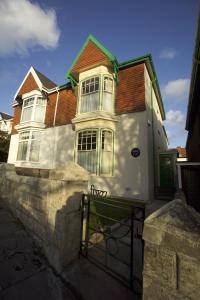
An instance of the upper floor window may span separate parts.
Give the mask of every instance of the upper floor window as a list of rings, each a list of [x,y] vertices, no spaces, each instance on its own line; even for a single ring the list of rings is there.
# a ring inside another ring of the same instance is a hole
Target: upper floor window
[[[33,121],[40,122],[44,122],[45,113],[46,105],[46,99],[40,96],[35,96],[28,98],[23,101],[22,113],[21,122]]]
[[[81,82],[80,98],[79,99],[80,103],[79,104],[79,112],[82,113],[91,112],[99,110],[103,110],[108,112],[112,112],[113,110],[113,80],[112,78],[108,76],[101,75],[99,76],[92,77],[86,80]]]

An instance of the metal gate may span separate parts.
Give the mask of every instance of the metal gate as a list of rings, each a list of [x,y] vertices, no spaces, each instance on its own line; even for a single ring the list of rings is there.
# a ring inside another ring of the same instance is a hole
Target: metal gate
[[[82,236],[80,253],[105,271],[109,273],[121,281],[126,285],[133,289],[136,294],[141,294],[142,290],[143,249],[143,245],[142,234],[145,215],[145,207],[142,202],[123,199],[119,198],[107,197],[107,192],[95,189],[94,186],[91,186],[91,194],[84,194],[82,200]]]

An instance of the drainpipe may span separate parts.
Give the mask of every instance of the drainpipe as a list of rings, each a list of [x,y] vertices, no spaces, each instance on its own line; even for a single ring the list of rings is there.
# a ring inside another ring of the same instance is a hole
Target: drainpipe
[[[59,92],[58,87],[56,87],[57,95],[55,108],[54,117],[53,124],[53,128],[55,125],[56,117],[58,104],[59,96]]]
[[[156,186],[156,176],[155,159],[155,147],[154,130],[154,124],[153,107],[153,82],[154,82],[158,79],[154,78],[154,80],[151,80],[151,119],[152,135],[152,146],[153,156],[152,154],[153,162],[153,166],[154,182],[154,196],[155,198]]]
[[[56,164],[56,159],[55,155],[56,156],[57,143],[56,139],[57,135],[55,132],[54,137],[54,146],[53,155],[54,153],[52,163],[52,168],[55,168]],[[56,87],[57,95],[55,108],[54,117],[53,123],[53,127],[55,127],[56,117],[58,104],[59,96],[59,91],[58,87]]]

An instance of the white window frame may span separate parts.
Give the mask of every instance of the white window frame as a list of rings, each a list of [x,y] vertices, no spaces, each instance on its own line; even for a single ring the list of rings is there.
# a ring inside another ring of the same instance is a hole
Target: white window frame
[[[104,92],[108,92],[108,93],[112,94],[111,100],[112,102],[112,110],[107,112],[112,113],[114,112],[114,99],[115,83],[114,79],[112,75],[108,73],[104,73],[102,74],[98,74],[91,76],[85,78],[81,80],[79,88],[79,93],[78,98],[79,96],[78,107],[78,114],[84,114],[93,112],[94,111],[82,112],[81,111],[81,106],[82,96],[86,95],[87,94],[82,94],[82,89],[83,83],[87,81],[97,77],[99,78],[99,91],[98,89],[99,95],[99,103],[98,107],[96,111],[105,111],[103,108],[103,96]],[[104,79],[107,77],[112,80],[112,92],[106,91],[104,89]],[[89,94],[96,93],[96,91],[92,92],[86,93]]]
[[[114,133],[112,129],[106,128],[86,128],[88,129],[83,129],[76,132],[76,138],[75,157],[75,161],[78,165],[78,151],[82,151],[82,150],[78,150],[79,142],[79,134],[86,132],[90,132],[92,131],[96,132],[96,172],[90,174],[94,175],[108,177],[113,176],[114,172]],[[103,132],[107,132],[106,131],[111,133],[111,158],[111,164],[110,173],[102,173],[101,170],[101,163],[103,150],[102,149],[102,140]],[[87,152],[87,150],[83,150],[83,151]]]
[[[31,95],[23,99],[22,111],[20,121],[21,125],[22,124],[30,122],[42,123],[44,124],[46,112],[47,101],[48,100],[44,98],[43,95]],[[45,100],[43,105],[40,105],[42,107],[44,107],[44,111],[43,120],[41,121],[36,121],[35,118],[36,106],[39,106],[37,103],[37,99],[39,98],[43,98]],[[23,118],[24,110],[29,107],[33,107],[30,120],[24,121],[23,122]],[[26,106],[24,106],[24,103],[28,100],[30,99],[33,98],[33,104]]]
[[[16,161],[19,162],[29,162],[34,164],[35,163],[41,162],[40,161],[40,147],[39,150],[39,157],[38,161],[34,161],[30,160],[31,148],[32,141],[38,140],[34,138],[32,138],[32,134],[35,132],[39,133],[40,134],[40,138],[39,141],[41,141],[41,137],[42,131],[40,130],[34,130],[30,129],[32,130],[25,130],[20,132],[19,135],[19,140],[18,144],[17,157],[18,157],[19,146],[21,142],[22,143],[27,142],[27,149],[26,156],[25,160],[21,160],[16,158]],[[20,135],[24,133],[28,133],[29,135],[28,139],[20,140]]]

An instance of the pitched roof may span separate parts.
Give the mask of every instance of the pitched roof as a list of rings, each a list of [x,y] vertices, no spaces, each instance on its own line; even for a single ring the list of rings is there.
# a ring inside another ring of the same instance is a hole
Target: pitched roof
[[[105,62],[105,60],[109,61],[115,65],[117,64],[117,60],[114,55],[99,42],[95,37],[90,34],[86,40],[72,64],[66,74],[66,78],[72,79],[74,77],[77,70],[76,69],[80,70],[78,69],[85,67],[88,63],[93,64],[94,64],[100,61]]]
[[[58,85],[49,79],[44,75],[40,72],[34,68],[33,68],[42,84],[42,85],[48,89],[51,89],[57,86]]]
[[[11,119],[14,117],[3,112],[0,112],[0,114],[2,117],[2,119],[7,120]]]

